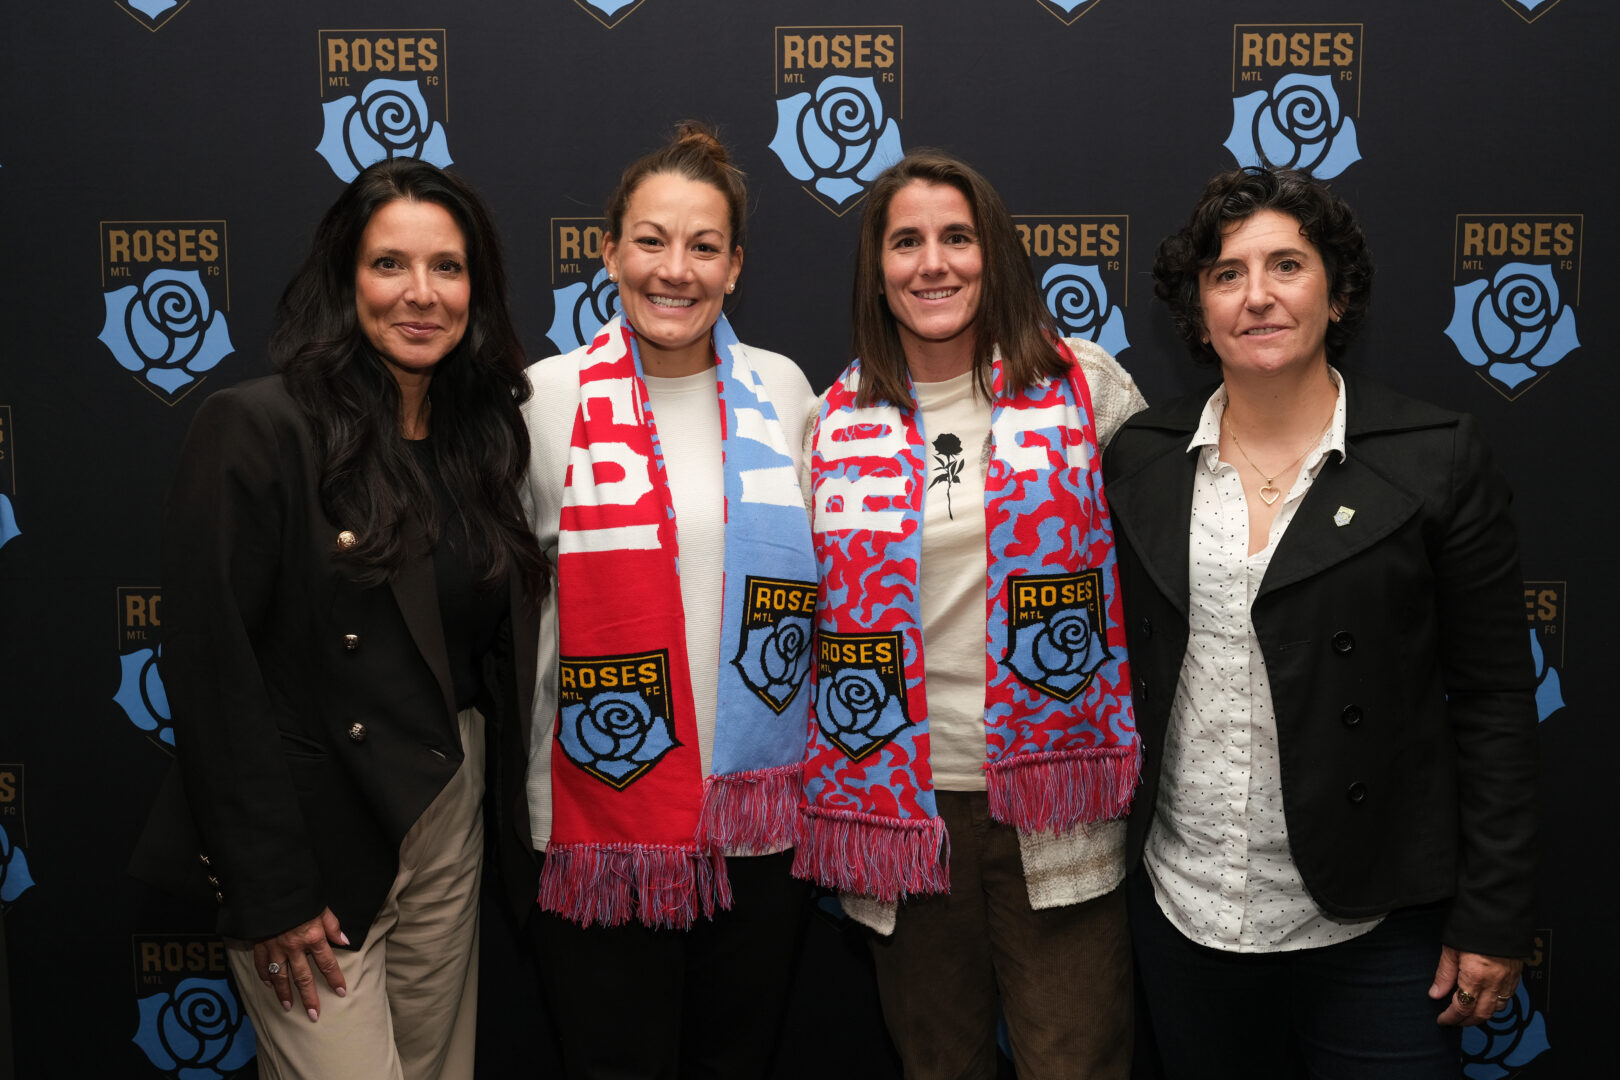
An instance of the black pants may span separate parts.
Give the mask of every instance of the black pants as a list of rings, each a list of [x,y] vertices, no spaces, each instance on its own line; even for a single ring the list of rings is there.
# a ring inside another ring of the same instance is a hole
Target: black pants
[[[646,1080],[650,1078],[762,1078],[768,1075],[782,1025],[799,941],[807,912],[808,884],[790,877],[791,853],[726,859],[734,900],[732,908],[687,930],[651,929],[641,924],[586,928],[546,912],[537,912],[528,925],[569,1080]]]
[[[1127,880],[1127,901],[1136,962],[1167,1080],[1269,1080],[1303,1073],[1316,1080],[1454,1080],[1461,1073],[1459,1029],[1435,1023],[1446,1004],[1427,997],[1440,955],[1441,905],[1392,911],[1373,931],[1333,945],[1283,952],[1231,953],[1205,947],[1187,940],[1160,910],[1144,865]]]

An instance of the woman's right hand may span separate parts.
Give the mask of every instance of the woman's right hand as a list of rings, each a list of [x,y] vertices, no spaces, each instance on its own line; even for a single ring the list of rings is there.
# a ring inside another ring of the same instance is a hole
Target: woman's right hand
[[[255,968],[261,980],[276,993],[284,1009],[291,1010],[292,987],[296,986],[300,999],[313,1023],[319,1018],[319,998],[311,959],[331,989],[340,997],[346,996],[346,982],[332,949],[332,944],[349,945],[349,940],[341,930],[338,920],[328,907],[316,917],[281,933],[255,942],[253,949]]]

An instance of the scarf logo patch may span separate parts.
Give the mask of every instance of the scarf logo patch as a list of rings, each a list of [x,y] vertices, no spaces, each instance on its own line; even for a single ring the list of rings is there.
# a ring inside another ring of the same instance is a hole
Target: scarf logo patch
[[[909,724],[902,662],[902,637],[898,631],[879,633],[840,633],[822,630],[817,639],[817,669],[816,704],[817,723],[824,736],[854,761],[860,761],[882,747]]]
[[[1064,702],[1071,702],[1090,684],[1096,671],[1111,656],[1103,639],[1102,570],[1092,569],[1073,574],[1020,576],[1009,579],[1009,645],[1004,662],[1026,684]]]
[[[759,578],[750,575],[745,578],[745,603],[737,655],[732,661],[745,684],[776,713],[780,715],[797,696],[808,670],[813,617],[816,601],[816,584],[788,579]]]
[[[615,789],[621,791],[650,770],[675,746],[668,650],[629,655],[560,659],[558,743],[569,760]]]

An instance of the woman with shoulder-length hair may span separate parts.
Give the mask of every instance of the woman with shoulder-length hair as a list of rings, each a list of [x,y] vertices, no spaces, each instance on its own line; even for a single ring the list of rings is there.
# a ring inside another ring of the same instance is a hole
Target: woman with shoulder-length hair
[[[555,569],[557,603],[542,628],[535,746],[529,772],[532,840],[543,856],[538,913],[530,923],[544,987],[570,1077],[767,1076],[784,1013],[808,887],[790,875],[802,774],[815,569],[798,473],[803,431],[816,399],[800,369],[787,357],[740,343],[722,309],[742,273],[746,191],[743,177],[711,129],[688,121],[665,144],[628,165],[607,204],[603,262],[616,285],[620,311],[585,346],[530,368],[536,394],[526,408],[534,445],[525,496],[531,523]]]
[[[273,1077],[460,1078],[472,1076],[485,747],[513,771],[490,779],[503,846],[523,815],[521,777],[538,598],[546,570],[517,498],[529,444],[518,406],[527,394],[522,352],[508,312],[500,247],[487,208],[466,183],[418,160],[396,159],[365,169],[322,218],[308,258],[283,295],[270,352],[280,374],[217,392],[197,412],[164,514],[165,681],[176,733],[176,752],[199,843],[188,861],[219,908],[218,926],[257,1036],[260,1073]],[[532,865],[517,877],[532,897]]]
[[[1218,384],[1132,417],[1110,446],[1106,462],[1146,758],[1142,791],[1130,815],[1128,900],[1137,963],[1168,1077],[1284,1076],[1296,1054],[1313,1076],[1458,1077],[1458,1025],[1478,1024],[1515,999],[1522,962],[1532,945],[1536,720],[1510,497],[1472,418],[1412,400],[1336,368],[1369,307],[1373,262],[1351,209],[1320,182],[1300,172],[1246,168],[1212,178],[1183,227],[1160,244],[1155,284],[1193,358],[1216,368]]]
[[[1010,216],[992,186],[970,166],[941,151],[915,151],[876,178],[863,211],[854,292],[853,361],[825,395],[812,447],[812,528],[820,574],[816,678],[807,779],[806,831],[794,870],[844,894],[849,912],[869,926],[885,1020],[911,1078],[996,1076],[996,1007],[999,993],[1019,1077],[1127,1076],[1132,1032],[1130,962],[1121,895],[1123,822],[1139,769],[1110,524],[1101,484],[1099,446],[1142,401],[1128,375],[1096,344],[1058,339]]]

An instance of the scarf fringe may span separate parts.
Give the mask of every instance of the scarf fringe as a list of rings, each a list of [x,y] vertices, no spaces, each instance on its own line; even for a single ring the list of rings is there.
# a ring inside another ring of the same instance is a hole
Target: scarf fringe
[[[731,774],[712,774],[705,779],[698,831],[698,845],[711,850],[759,853],[796,845],[800,834],[800,811],[804,797],[802,761],[780,766]]]
[[[612,928],[635,919],[652,928],[688,929],[700,915],[711,919],[716,909],[730,909],[732,896],[723,855],[686,847],[626,844],[551,844],[545,854],[538,898],[539,907],[586,927],[596,923]]]
[[[880,817],[854,811],[806,806],[792,873],[838,891],[866,895],[885,902],[898,902],[907,896],[949,892],[949,841],[944,822],[937,817],[905,820]]]
[[[1141,756],[1139,745],[1057,751],[1018,756],[986,767],[990,814],[994,819],[1028,833],[1050,830],[1061,832],[1079,825],[1123,817],[1128,812],[1141,770]]]

